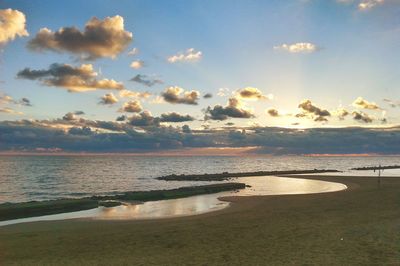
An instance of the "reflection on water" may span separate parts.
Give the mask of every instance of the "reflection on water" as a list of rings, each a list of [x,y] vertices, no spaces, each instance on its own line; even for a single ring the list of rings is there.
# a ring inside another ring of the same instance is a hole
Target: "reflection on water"
[[[241,196],[268,195],[302,194],[306,194],[328,192],[338,191],[346,189],[348,187],[346,185],[338,183],[323,181],[306,179],[296,178],[288,178],[272,176],[260,176],[256,177],[248,177],[238,178],[237,182],[241,182],[251,186],[250,188],[247,188],[238,192],[234,193],[234,195]]]
[[[303,194],[327,192],[339,191],[347,188],[344,184],[314,180],[268,176],[261,176],[259,177],[250,177],[238,178],[233,181],[246,183],[251,186],[236,192],[223,192],[214,194],[194,196],[186,198],[147,202],[140,204],[127,204],[120,206],[108,208],[102,207],[90,210],[84,211],[30,218],[13,220],[0,222],[0,226],[18,223],[49,220],[56,220],[80,218],[85,218],[106,220],[139,219],[152,219],[193,215],[219,210],[228,206],[230,203],[217,199],[226,196],[243,196],[266,195]]]
[[[206,184],[206,182],[166,182],[154,179],[158,176],[173,174],[194,174],[232,172],[242,172],[303,169],[328,169],[347,170],[354,167],[399,164],[400,156],[382,157],[316,157],[294,156],[267,156],[233,157],[213,156],[191,157],[162,157],[105,155],[99,156],[86,155],[84,156],[0,156],[0,203],[7,202],[24,202],[34,200],[50,200],[62,198],[77,198],[95,195],[103,195],[116,194],[122,191],[136,191],[166,189],[171,189],[183,186],[189,186]],[[384,176],[388,172],[384,171]]]

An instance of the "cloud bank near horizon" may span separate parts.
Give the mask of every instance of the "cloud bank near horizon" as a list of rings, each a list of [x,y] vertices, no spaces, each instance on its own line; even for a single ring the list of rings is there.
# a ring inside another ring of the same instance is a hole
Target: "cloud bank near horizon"
[[[244,128],[226,127],[217,131],[211,130],[192,130],[188,125],[174,127],[161,125],[160,122],[169,121],[187,121],[192,119],[189,115],[184,116],[174,113],[165,114],[160,118],[154,117],[146,111],[133,116],[125,122],[114,122],[87,120],[74,113],[68,113],[63,119],[34,121],[23,120],[19,121],[6,121],[0,122],[0,151],[29,152],[53,149],[65,152],[158,152],[172,149],[195,148],[223,148],[246,147],[257,147],[253,152],[263,154],[285,155],[292,154],[363,154],[371,153],[386,154],[397,154],[400,149],[400,127],[386,128],[362,128],[358,127],[344,128],[323,128],[295,129],[271,127],[252,127]],[[374,142],[369,141],[374,138]]]

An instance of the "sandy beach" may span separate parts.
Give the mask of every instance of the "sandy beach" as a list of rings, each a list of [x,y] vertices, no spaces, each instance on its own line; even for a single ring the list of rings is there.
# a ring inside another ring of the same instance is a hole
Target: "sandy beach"
[[[234,197],[226,199],[233,202],[229,208],[196,216],[166,219],[130,221],[107,221],[69,220],[13,225],[0,228],[0,265],[125,265],[129,264],[142,265],[248,265],[333,264],[337,265],[356,264],[400,264],[399,244],[400,204],[399,198],[400,178],[382,178],[380,185],[375,177],[302,176],[306,178],[338,182],[348,185],[348,190],[338,192],[303,195],[268,196],[256,197]]]

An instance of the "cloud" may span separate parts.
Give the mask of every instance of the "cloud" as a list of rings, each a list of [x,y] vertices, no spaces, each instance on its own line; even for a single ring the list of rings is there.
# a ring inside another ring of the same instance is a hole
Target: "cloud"
[[[140,102],[136,100],[132,100],[134,101],[130,101],[126,103],[125,103],[119,111],[122,112],[138,113],[142,111],[143,108],[142,107]]]
[[[203,95],[203,98],[206,99],[212,98],[214,96],[210,93],[207,93]]]
[[[13,109],[8,107],[3,107],[5,108],[0,108],[0,113],[5,113],[15,115],[23,115],[23,112],[17,111]]]
[[[0,103],[6,104],[11,103],[15,102],[14,101],[12,97],[8,95],[0,95]]]
[[[279,117],[280,115],[277,109],[273,108],[271,108],[267,110],[267,113],[272,117]]]
[[[388,99],[383,99],[383,101],[387,102],[392,108],[399,107],[400,107],[400,101],[396,101]]]
[[[344,120],[346,116],[348,116],[350,113],[346,110],[342,108],[339,108],[335,113],[340,120]]]
[[[192,131],[191,128],[187,125],[183,125],[182,128],[182,132],[185,133],[189,134],[193,132]]]
[[[151,87],[157,84],[163,84],[163,81],[159,79],[154,79],[146,75],[141,75],[139,74],[137,75],[130,80],[139,83],[148,87]]]
[[[94,17],[87,22],[83,31],[81,31],[75,27],[68,27],[60,28],[58,31],[54,32],[47,28],[42,28],[28,44],[28,48],[34,51],[43,51],[68,52],[78,56],[83,59],[88,60],[92,60],[104,57],[114,58],[120,53],[125,50],[133,38],[132,33],[124,30],[124,19],[120,16],[116,16],[112,17],[107,17],[103,20]]]
[[[27,106],[31,107],[32,105],[29,99],[25,98],[21,98],[18,102],[18,104],[25,106]]]
[[[123,84],[112,79],[95,79],[98,73],[93,70],[93,66],[90,64],[83,64],[77,68],[67,64],[51,64],[49,69],[37,70],[32,70],[29,68],[25,68],[17,73],[17,78],[33,80],[39,80],[43,85],[48,86],[60,87],[67,88],[71,92],[81,92],[99,89],[106,89],[121,90],[125,88]]]
[[[183,132],[183,127],[174,127],[158,125],[157,120],[149,114],[137,115],[132,121],[122,122],[95,121],[80,119],[69,121],[62,120],[52,121],[23,120],[17,121],[0,121],[0,151],[34,151],[38,148],[58,148],[68,152],[131,152],[160,151],[174,149],[206,148],[215,147],[225,148],[230,147],[253,147],[252,153],[281,155],[290,154],[367,154],[397,154],[400,149],[400,127],[382,127],[370,128],[358,127],[336,128],[317,128],[301,129],[270,127],[253,127],[238,131],[230,128],[216,130],[204,129],[191,129],[185,126],[187,133]],[[57,127],[55,123],[62,123],[70,128]],[[136,124],[141,124],[141,129],[136,131]]]
[[[361,0],[358,6],[359,10],[368,10],[374,8],[376,6],[384,3],[384,0]]]
[[[132,48],[128,53],[128,55],[133,56],[137,55],[139,53],[139,49],[137,48]]]
[[[379,110],[381,109],[377,104],[373,102],[369,102],[361,97],[358,97],[353,103],[352,105],[355,107],[360,108],[372,110]]]
[[[202,53],[201,51],[197,51],[193,48],[189,48],[184,52],[179,52],[178,54],[168,57],[167,60],[169,63],[186,62],[195,62],[199,61],[202,57]]]
[[[149,92],[138,92],[127,90],[124,89],[119,92],[119,96],[122,98],[141,98],[145,99],[150,97],[152,94]]]
[[[230,94],[230,89],[228,88],[219,88],[218,91],[217,95],[220,97],[223,97],[229,94]]]
[[[368,123],[372,123],[374,119],[367,114],[362,112],[357,111],[353,111],[352,113],[354,121],[355,120],[361,122]]]
[[[159,118],[156,118],[152,116],[150,112],[146,111],[144,111],[139,114],[135,114],[129,118],[128,119],[130,124],[134,126],[138,126],[143,127],[153,126],[158,127],[160,123]]]
[[[29,99],[25,98],[21,98],[20,100],[14,100],[11,96],[7,95],[0,95],[0,104],[12,104],[24,106],[31,107],[32,105]]]
[[[291,53],[312,53],[318,51],[320,48],[314,44],[307,42],[301,42],[299,43],[287,44],[283,44],[278,46],[274,46],[275,51],[276,50],[280,50],[285,51]]]
[[[17,37],[24,37],[29,35],[26,29],[26,19],[24,13],[17,10],[7,9],[2,9],[0,12],[0,45],[4,45],[10,41],[14,40]]]
[[[271,95],[263,95],[261,91],[259,89],[251,87],[245,87],[247,88],[239,89],[237,93],[239,98],[246,100],[264,100],[271,99],[274,97],[270,94]]]
[[[62,119],[66,121],[70,121],[77,120],[78,118],[74,113],[70,112],[69,112],[65,114]]]
[[[174,86],[176,87],[168,87],[161,95],[164,101],[174,104],[180,104],[197,105],[198,103],[199,98],[200,94],[199,92],[194,90],[185,92],[182,88],[178,87]]]
[[[102,96],[100,101],[99,104],[108,105],[112,105],[118,102],[118,100],[113,93],[108,93]]]
[[[144,61],[140,60],[136,60],[134,61],[130,64],[131,69],[132,68],[135,69],[139,69],[145,66]]]
[[[207,108],[206,113],[205,119],[208,120],[208,119],[215,120],[225,120],[229,118],[229,117],[234,118],[251,118],[255,117],[253,113],[249,110],[245,109],[241,104],[240,100],[236,98],[230,98],[228,101],[228,105],[226,106],[216,105],[212,108],[210,107]]]
[[[327,117],[331,116],[330,112],[328,110],[322,109],[313,104],[309,99],[302,101],[297,107],[302,109],[303,113],[298,114],[295,116],[299,118],[304,117],[310,116],[317,122],[323,122],[327,121]]]
[[[125,121],[129,118],[125,115],[120,115],[122,116],[118,116],[116,119],[116,121],[121,122]]]
[[[167,113],[161,114],[160,118],[160,122],[182,122],[193,121],[194,119],[195,118],[189,115],[182,115],[178,113],[174,112],[170,112],[172,113]]]

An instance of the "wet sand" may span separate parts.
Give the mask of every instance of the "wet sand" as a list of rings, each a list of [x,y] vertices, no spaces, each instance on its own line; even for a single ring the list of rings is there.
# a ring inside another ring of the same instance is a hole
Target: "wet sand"
[[[126,264],[145,265],[249,265],[332,264],[336,265],[363,264],[400,264],[400,258],[400,191],[400,178],[381,178],[380,185],[377,178],[367,177],[303,176],[305,178],[338,182],[347,185],[348,189],[343,191],[317,194],[243,197],[228,197],[229,201],[234,202],[229,207],[222,210],[194,216],[154,220],[96,221],[83,220],[42,222],[28,224],[12,225],[0,228],[0,265],[18,264],[23,265],[122,265]]]

